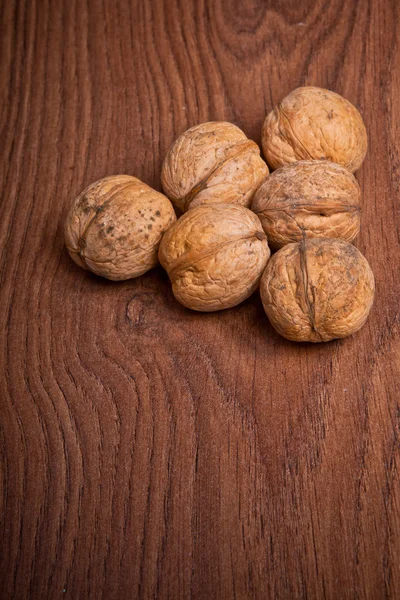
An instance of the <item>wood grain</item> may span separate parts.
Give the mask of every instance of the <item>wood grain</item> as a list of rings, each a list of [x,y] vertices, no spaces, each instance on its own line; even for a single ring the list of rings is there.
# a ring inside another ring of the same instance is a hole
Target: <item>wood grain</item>
[[[200,0],[107,1],[3,0],[1,4],[0,67],[1,186],[0,437],[1,467],[0,516],[0,598],[43,598],[352,599],[400,598],[399,382],[400,378],[399,275],[400,4],[394,0],[268,1]],[[265,112],[292,89],[302,84],[323,85],[344,95],[362,110],[371,142],[366,161],[357,176],[363,191],[362,232],[357,245],[369,260],[376,276],[377,300],[367,325],[352,338],[323,345],[297,345],[280,338],[268,323],[257,294],[237,308],[216,314],[194,314],[174,302],[166,274],[159,268],[134,281],[113,284],[76,268],[63,248],[63,221],[72,199],[92,181],[109,174],[129,173],[160,189],[160,165],[171,141],[189,126],[211,119],[231,120],[258,142]]]

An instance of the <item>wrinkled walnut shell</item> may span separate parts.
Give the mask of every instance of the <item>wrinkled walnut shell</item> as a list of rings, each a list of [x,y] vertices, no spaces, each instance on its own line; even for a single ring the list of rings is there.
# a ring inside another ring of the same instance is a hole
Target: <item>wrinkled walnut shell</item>
[[[302,87],[294,90],[279,103],[266,117],[262,132],[262,146],[267,163],[274,169],[294,161],[314,159],[326,159],[342,165],[352,172],[356,171],[361,165],[367,152],[367,134],[363,120],[357,109],[343,97],[331,91],[315,87]]]
[[[310,239],[302,242],[286,245],[271,258],[261,280],[260,289],[263,306],[272,325],[282,336],[293,341],[325,342],[337,338],[343,338],[352,334],[359,330],[365,322],[373,303],[374,293],[374,276],[365,257],[352,245],[342,240],[334,239]]]
[[[236,205],[216,204],[208,204],[192,209],[183,215],[168,231],[163,238],[159,250],[159,260],[168,273],[176,299],[187,307],[194,310],[210,312],[235,306],[250,296],[257,287],[270,254],[266,236],[256,215],[244,207]]]
[[[123,280],[140,276],[158,263],[157,251],[162,235],[176,219],[173,207],[167,198],[136,178],[126,175],[117,175],[104,178],[92,184],[77,197],[67,217],[65,228],[65,241],[69,254],[78,265],[97,274],[112,280]]]
[[[205,203],[225,203],[250,206],[253,194],[269,172],[267,166],[260,156],[260,150],[256,143],[248,139],[238,127],[228,122],[209,122],[192,127],[181,135],[171,146],[164,160],[161,177],[163,190],[177,208],[183,212]]]
[[[300,241],[305,237],[342,238],[349,242],[354,240],[360,230],[360,190],[357,180],[348,170],[337,164],[327,161],[300,161],[286,165],[275,171],[268,177],[256,193],[253,200],[252,209],[259,217],[271,247],[279,248],[288,243]]]

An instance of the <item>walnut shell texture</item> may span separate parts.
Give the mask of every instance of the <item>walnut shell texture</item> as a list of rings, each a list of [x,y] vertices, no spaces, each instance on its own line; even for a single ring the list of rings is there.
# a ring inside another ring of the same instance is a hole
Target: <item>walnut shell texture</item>
[[[229,122],[209,122],[192,127],[181,135],[171,146],[164,160],[161,177],[163,190],[177,208],[183,212],[189,209],[207,203],[226,203],[250,206],[254,193],[269,172],[266,163],[261,159],[259,146],[247,137],[239,128]]]
[[[293,341],[325,342],[337,338],[343,338],[358,331],[365,322],[373,303],[374,295],[374,276],[366,259],[351,243],[337,239],[308,239],[298,243],[288,244],[281,249],[270,259],[259,286],[264,309],[273,327],[284,337]]]
[[[246,208],[239,205],[213,204],[206,204],[192,209],[183,215],[168,231],[163,238],[159,250],[160,263],[167,271],[172,283],[173,292],[177,300],[187,307],[199,311],[211,312],[235,306],[251,295],[258,285],[263,271],[270,255],[267,239],[257,216]]]
[[[326,159],[342,165],[352,172],[356,171],[361,165],[367,152],[367,134],[363,120],[358,110],[347,100],[338,94],[325,89],[314,87],[300,87],[291,92],[269,113],[265,119],[262,131],[262,146],[267,163],[274,169],[291,162],[312,159]]]
[[[349,242],[354,240],[360,230],[360,187],[354,176],[344,167],[328,161],[300,161],[286,165],[275,171],[266,179],[254,196],[252,209],[259,217],[272,248],[279,248],[288,243],[300,241],[305,237],[342,238]]]
[[[167,198],[136,178],[128,175],[117,175],[104,178],[90,185],[76,199],[67,217],[65,228],[65,243],[72,258],[80,266],[106,278],[113,280],[123,280],[140,276],[158,263],[158,248],[162,235],[176,219],[174,208]]]

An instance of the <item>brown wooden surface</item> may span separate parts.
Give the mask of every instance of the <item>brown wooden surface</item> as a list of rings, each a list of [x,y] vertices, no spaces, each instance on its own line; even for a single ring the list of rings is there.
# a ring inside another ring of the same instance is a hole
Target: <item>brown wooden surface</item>
[[[1,388],[0,599],[28,598],[297,599],[400,598],[399,440],[400,340],[399,332],[400,6],[397,0],[278,1],[194,0],[91,1],[3,0],[1,10],[0,60],[1,178]],[[352,338],[323,345],[297,345],[280,338],[269,325],[257,294],[238,308],[216,314],[193,314],[174,301],[167,278],[160,268],[134,281],[113,284],[82,271],[72,263],[63,247],[63,221],[70,202],[83,187],[102,176],[121,172],[135,175],[159,189],[161,162],[170,142],[188,126],[211,119],[231,120],[258,142],[264,114],[289,91],[304,83],[335,89],[361,108],[371,140],[367,159],[357,175],[363,191],[362,233],[357,245],[366,254],[376,275],[377,299],[366,327]]]

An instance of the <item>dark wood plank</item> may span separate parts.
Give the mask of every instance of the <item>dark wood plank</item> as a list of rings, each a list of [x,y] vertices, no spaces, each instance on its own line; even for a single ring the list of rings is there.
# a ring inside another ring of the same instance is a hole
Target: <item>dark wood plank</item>
[[[0,537],[0,598],[288,598],[371,599],[400,597],[399,391],[400,370],[399,303],[400,58],[398,49],[400,6],[396,0],[264,1],[204,0],[104,1],[4,0],[1,5],[0,65],[1,187],[1,363],[0,444],[1,452]],[[369,154],[358,176],[363,192],[362,234],[358,243],[376,274],[377,298],[368,325],[352,338],[323,345],[295,345],[279,337],[269,325],[257,294],[239,307],[217,314],[192,314],[174,302],[166,275],[159,268],[134,281],[113,284],[76,268],[63,249],[63,221],[70,202],[85,185],[109,173],[130,173],[159,188],[161,163],[170,141],[189,126],[210,119],[231,120],[258,142],[264,114],[291,89],[305,83],[336,89],[356,104],[364,115],[370,138]]]

